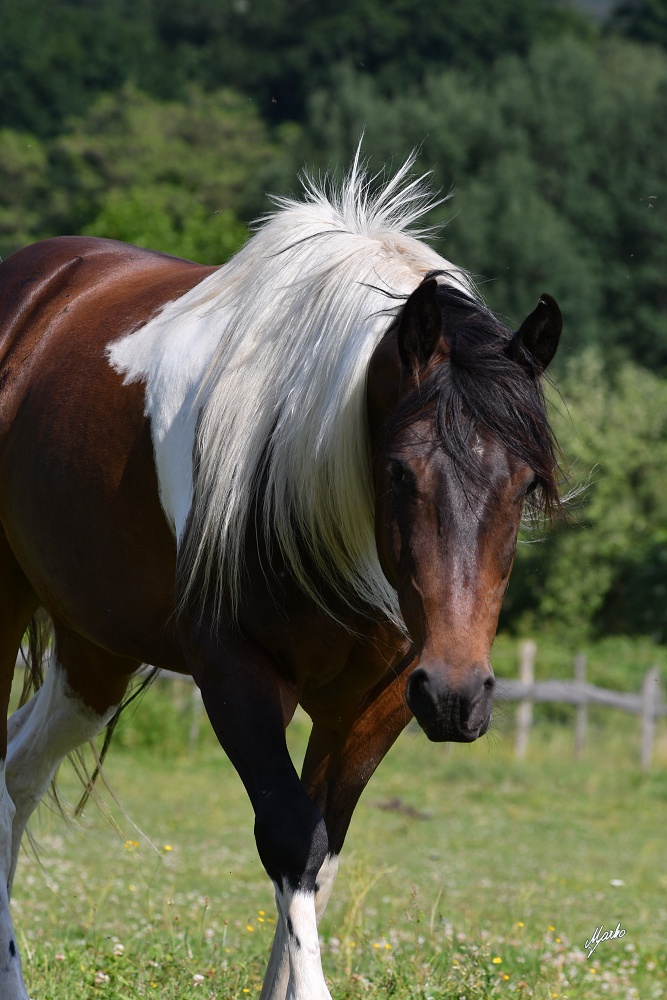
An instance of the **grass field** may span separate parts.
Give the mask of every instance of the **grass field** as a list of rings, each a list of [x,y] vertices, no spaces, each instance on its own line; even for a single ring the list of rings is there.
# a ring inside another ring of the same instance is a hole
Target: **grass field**
[[[410,728],[377,772],[355,815],[334,896],[321,927],[324,967],[335,1000],[370,997],[476,1000],[489,997],[554,998],[655,998],[667,996],[667,877],[665,834],[667,811],[667,746],[662,735],[653,772],[644,778],[638,773],[638,721],[620,716],[593,723],[585,760],[571,761],[571,732],[563,726],[537,726],[525,763],[512,759],[512,709],[503,705],[492,735],[471,746],[432,745]],[[235,773],[206,730],[196,750],[186,750],[173,733],[186,728],[187,703],[179,707],[165,690],[153,689],[126,728],[108,760],[108,777],[128,816],[111,809],[116,828],[91,803],[77,830],[43,807],[33,828],[39,847],[39,863],[29,850],[20,863],[13,912],[30,996],[36,1000],[77,1000],[104,996],[111,1000],[257,997],[273,929],[273,893],[254,851],[251,812]],[[172,736],[153,749],[141,735],[142,721],[171,718]],[[613,930],[620,921],[624,937],[602,942],[589,960],[583,945],[600,925]],[[296,759],[304,752],[307,720],[298,717],[290,736]],[[62,788],[74,799],[77,785],[63,769]]]

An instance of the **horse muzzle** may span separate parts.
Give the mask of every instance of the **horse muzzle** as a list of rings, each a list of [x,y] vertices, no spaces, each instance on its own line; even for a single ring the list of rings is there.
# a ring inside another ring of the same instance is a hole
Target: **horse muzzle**
[[[418,666],[410,675],[407,683],[406,696],[408,706],[427,736],[431,741],[472,742],[486,733],[490,724],[495,680],[492,670],[488,664],[471,666],[466,672],[465,681],[456,683],[450,678],[446,667],[426,664]]]

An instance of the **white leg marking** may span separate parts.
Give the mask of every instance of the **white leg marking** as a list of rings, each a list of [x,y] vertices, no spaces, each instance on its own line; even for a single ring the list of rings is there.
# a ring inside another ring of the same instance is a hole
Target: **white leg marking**
[[[277,922],[269,960],[260,995],[260,1000],[285,1000],[288,990],[290,970],[287,929],[278,897],[278,890],[276,889]]]
[[[102,716],[97,715],[80,700],[67,682],[65,673],[54,660],[47,672],[44,685],[24,707],[12,715],[8,724],[9,743],[7,761],[0,764],[0,1000],[29,1000],[23,982],[20,961],[9,908],[9,896],[18,858],[21,838],[31,814],[49,785],[58,766],[67,754],[83,743],[97,735],[113,715],[114,707]]]
[[[24,726],[27,719],[31,713],[36,701],[36,697],[32,697],[22,708],[14,712],[7,720],[7,737],[9,743],[17,736],[20,729]]]
[[[330,994],[326,985],[322,969],[316,918],[314,893],[300,890],[293,890],[284,882],[282,891],[277,894],[287,929],[287,943],[290,971],[287,1000],[331,1000]]]
[[[23,982],[21,964],[16,944],[16,939],[10,913],[8,883],[8,875],[11,867],[12,827],[15,811],[14,805],[7,790],[5,781],[6,767],[5,761],[0,761],[0,997],[4,1000],[29,1000]]]
[[[317,921],[319,923],[323,915],[332,892],[334,883],[337,873],[339,860],[338,855],[329,854],[323,863],[316,880],[316,891],[315,902]]]
[[[330,1000],[330,995],[325,983],[321,963],[317,927],[331,894],[338,866],[338,857],[330,854],[324,861],[316,880],[316,894],[275,888],[278,919],[270,957],[259,1000]]]
[[[65,672],[54,659],[47,672],[44,684],[27,705],[10,718],[7,766],[7,786],[16,811],[13,823],[12,848],[12,864],[9,874],[10,889],[18,856],[21,839],[29,818],[49,786],[58,767],[67,754],[97,735],[112,717],[116,707],[111,708],[101,717],[85,705],[67,682]]]

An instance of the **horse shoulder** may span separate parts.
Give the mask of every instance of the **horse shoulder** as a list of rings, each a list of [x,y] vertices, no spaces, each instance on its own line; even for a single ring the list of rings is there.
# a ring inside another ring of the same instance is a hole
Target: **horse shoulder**
[[[65,236],[24,249],[0,265],[0,506],[4,530],[42,593],[59,595],[56,610],[64,621],[114,648],[112,639],[127,632],[120,645],[160,663],[161,632],[173,609],[173,588],[162,582],[174,578],[174,543],[159,503],[152,442],[145,410],[145,387],[141,384],[126,385],[107,357],[108,344],[141,327],[167,302],[179,297],[212,269],[106,240]],[[108,614],[110,586],[123,596],[118,617]],[[30,537],[35,541],[28,553],[20,540]]]

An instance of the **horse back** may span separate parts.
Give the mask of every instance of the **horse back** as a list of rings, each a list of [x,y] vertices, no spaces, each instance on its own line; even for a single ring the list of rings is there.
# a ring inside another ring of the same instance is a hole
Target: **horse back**
[[[66,328],[75,315],[83,320],[88,336],[94,335],[94,323],[89,322],[91,315],[104,313],[108,331],[115,322],[120,335],[143,323],[166,302],[179,297],[215,269],[157,252],[136,247],[113,240],[92,237],[64,236],[46,240],[24,248],[0,263],[0,370],[5,371],[4,359],[18,341],[23,341],[22,357],[26,354],[27,341],[36,345],[47,332],[52,335],[58,327]]]
[[[166,623],[173,617],[175,543],[160,506],[149,422],[144,413],[144,385],[126,385],[108,362],[108,344],[140,327],[166,303],[180,297],[214,269],[109,240],[62,236],[21,250],[0,265],[0,532],[4,533],[24,573],[51,615],[108,649],[178,669],[178,651]]]

